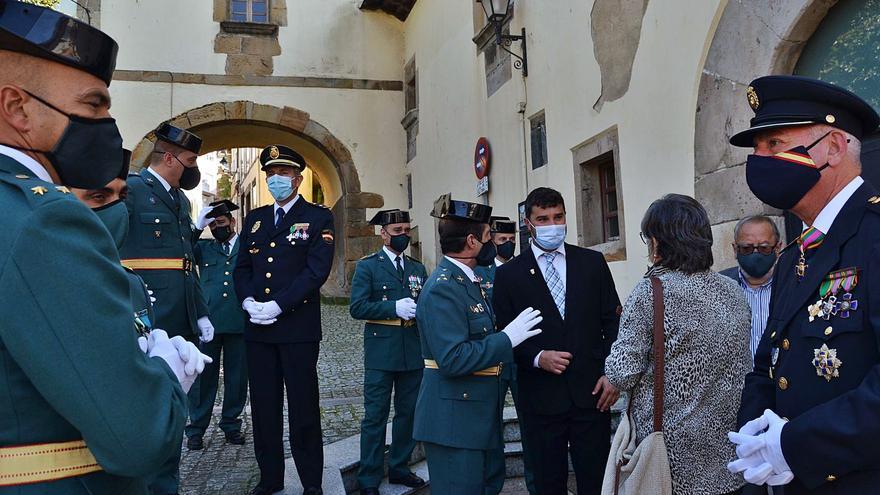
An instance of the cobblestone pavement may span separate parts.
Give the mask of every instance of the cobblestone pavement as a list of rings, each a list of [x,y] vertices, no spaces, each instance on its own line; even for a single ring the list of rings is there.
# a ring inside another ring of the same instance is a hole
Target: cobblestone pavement
[[[362,385],[363,373],[362,323],[350,318],[347,306],[324,304],[322,310],[324,340],[321,345],[318,365],[322,423],[325,445],[358,433],[363,413]],[[222,384],[215,405],[215,414],[204,438],[205,448],[200,451],[188,451],[184,445],[181,466],[181,481],[180,494],[187,495],[227,494],[231,495],[246,494],[259,481],[259,472],[253,452],[249,404],[245,409],[243,431],[248,441],[244,446],[226,445],[223,433],[215,426],[222,408]],[[286,458],[290,457],[289,446],[285,440]],[[285,406],[285,439],[288,431]]]

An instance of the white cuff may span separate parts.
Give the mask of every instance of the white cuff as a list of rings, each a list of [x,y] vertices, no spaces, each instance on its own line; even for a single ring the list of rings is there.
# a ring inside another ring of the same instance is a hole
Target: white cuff
[[[533,366],[536,368],[540,368],[539,361],[541,355],[544,351],[542,350],[536,355],[533,362]]]

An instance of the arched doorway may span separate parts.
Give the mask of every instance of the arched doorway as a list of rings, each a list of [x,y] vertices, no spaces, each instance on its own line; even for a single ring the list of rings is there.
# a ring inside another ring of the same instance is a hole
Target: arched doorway
[[[336,241],[334,269],[322,290],[323,296],[344,297],[348,295],[350,282],[356,261],[377,249],[380,242],[373,229],[366,221],[366,209],[383,207],[384,201],[380,195],[361,191],[360,180],[350,153],[345,145],[324,126],[312,120],[307,112],[291,107],[277,107],[245,101],[214,103],[185,112],[169,120],[171,124],[194,132],[203,139],[202,153],[232,148],[262,148],[271,144],[282,144],[290,146],[301,153],[321,184],[325,203],[334,214],[336,227]],[[144,166],[152,149],[154,136],[148,134],[133,151],[132,165],[135,170]]]
[[[733,267],[736,262],[730,246],[736,221],[744,216],[761,213],[775,216],[781,228],[784,223],[782,212],[761,203],[747,187],[744,168],[746,157],[750,150],[730,146],[727,141],[732,134],[747,127],[753,114],[746,101],[746,90],[750,81],[759,76],[770,74],[792,74],[803,50],[837,0],[750,0],[746,2],[727,2],[708,50],[701,77],[695,121],[695,196],[706,206],[715,234],[714,254],[717,268]]]

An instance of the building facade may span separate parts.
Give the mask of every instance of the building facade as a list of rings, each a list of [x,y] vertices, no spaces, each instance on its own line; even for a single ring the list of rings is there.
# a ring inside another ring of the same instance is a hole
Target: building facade
[[[518,219],[518,206],[529,190],[542,185],[560,189],[567,201],[569,216],[568,242],[599,249],[609,260],[622,297],[644,273],[648,254],[638,235],[641,216],[652,201],[671,191],[695,196],[708,208],[715,234],[716,269],[733,265],[732,226],[741,216],[760,212],[781,215],[758,202],[745,187],[745,151],[729,146],[727,136],[746,126],[751,113],[744,94],[752,78],[769,73],[799,73],[838,82],[880,105],[876,47],[880,37],[880,0],[515,0],[501,32],[525,35],[528,75],[519,67],[520,41],[501,48],[479,2],[468,0],[154,0],[87,0],[91,19],[120,42],[119,60],[111,91],[126,145],[135,149],[135,160],[142,163],[151,147],[149,132],[166,120],[199,133],[205,140],[204,153],[282,143],[298,149],[308,161],[323,200],[336,214],[338,247],[334,272],[324,289],[326,294],[345,295],[355,261],[379,246],[375,231],[365,222],[378,207],[411,209],[416,229],[413,253],[431,267],[437,262],[436,224],[428,213],[439,194],[491,204],[497,213]],[[234,201],[256,205],[267,200],[256,170],[240,170]],[[479,138],[485,138],[490,150],[488,177],[478,188],[475,153]],[[863,147],[867,162],[875,161],[872,140]]]

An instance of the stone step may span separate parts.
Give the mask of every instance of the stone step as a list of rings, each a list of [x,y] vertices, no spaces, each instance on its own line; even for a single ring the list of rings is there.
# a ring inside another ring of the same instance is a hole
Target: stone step
[[[427,481],[426,485],[416,488],[412,488],[401,485],[390,484],[387,478],[384,479],[379,487],[379,491],[381,495],[426,495],[430,494],[430,483],[427,462],[423,460],[412,465],[411,468],[414,473]]]

